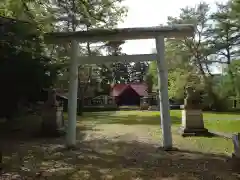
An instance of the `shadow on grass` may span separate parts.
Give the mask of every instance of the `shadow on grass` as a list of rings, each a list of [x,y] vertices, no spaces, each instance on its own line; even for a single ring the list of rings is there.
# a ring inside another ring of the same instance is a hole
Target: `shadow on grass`
[[[118,112],[113,113],[105,112],[100,112],[102,113],[97,113],[85,114],[84,118],[83,116],[82,118],[84,121],[88,121],[90,122],[92,121],[96,123],[97,124],[114,124],[133,125],[159,125],[161,120],[160,119],[160,115],[155,113],[144,114],[144,116],[143,117],[140,113],[139,116],[136,111],[136,114],[127,114],[125,115],[124,113],[120,114],[116,113]],[[181,124],[181,118],[180,118],[176,116],[171,116],[171,122],[173,125],[177,125]],[[81,121],[81,117],[80,116],[80,121]]]
[[[224,179],[233,180],[238,179],[231,168],[231,164],[226,162],[228,158],[225,156],[220,156],[195,152],[180,151],[172,152],[165,152],[158,149],[154,146],[150,144],[134,141],[130,142],[122,141],[112,141],[105,139],[92,139],[88,141],[78,142],[76,149],[71,151],[64,149],[62,145],[64,139],[56,139],[55,141],[49,140],[48,142],[44,141],[37,141],[27,142],[23,144],[18,144],[16,149],[4,157],[5,167],[5,172],[16,172],[22,176],[29,177],[36,179],[41,177],[47,180],[53,180],[58,179],[62,180],[79,179],[122,179],[126,180],[135,179],[143,179],[147,180],[154,179],[168,179],[177,180],[200,179]]]

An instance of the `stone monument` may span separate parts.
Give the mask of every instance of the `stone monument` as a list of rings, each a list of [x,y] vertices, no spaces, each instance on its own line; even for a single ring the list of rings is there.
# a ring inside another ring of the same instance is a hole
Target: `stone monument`
[[[140,106],[140,110],[148,110],[149,106],[148,97],[143,97],[141,100]]]
[[[44,105],[43,104],[42,115],[42,133],[44,133],[44,135],[51,136],[53,136],[63,134],[64,130],[64,124],[63,111],[63,107],[59,105],[58,101],[56,99],[56,92],[54,89],[50,89],[48,92],[48,98]]]
[[[189,86],[189,87],[186,88],[186,97],[184,100],[184,105],[182,111],[182,125],[180,129],[182,136],[190,136],[205,135],[209,134],[207,129],[205,128],[204,127],[203,116],[201,104],[201,99],[200,92]]]
[[[232,138],[234,146],[234,153],[232,154],[234,158],[236,158],[240,160],[240,133],[236,134],[234,134]]]
[[[240,133],[236,133],[238,134],[233,134],[232,139],[234,147],[234,152],[232,154],[232,160],[231,158],[232,162],[231,160],[232,164],[231,162],[232,168],[232,170],[240,173],[240,167],[239,169],[240,165]]]

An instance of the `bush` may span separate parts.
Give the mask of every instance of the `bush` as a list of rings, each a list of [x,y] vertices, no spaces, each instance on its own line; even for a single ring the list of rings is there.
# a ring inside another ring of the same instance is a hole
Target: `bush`
[[[140,110],[148,110],[149,106],[149,104],[147,103],[142,103],[140,106]]]
[[[223,111],[227,111],[229,108],[229,104],[226,98],[222,98],[215,94],[210,95],[212,96],[208,95],[204,96],[203,99],[202,106],[203,110],[208,111],[219,111],[219,112]]]

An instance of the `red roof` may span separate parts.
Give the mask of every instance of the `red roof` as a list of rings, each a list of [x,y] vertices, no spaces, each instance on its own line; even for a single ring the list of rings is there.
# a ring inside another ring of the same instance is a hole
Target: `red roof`
[[[130,87],[140,96],[147,96],[148,94],[147,89],[148,89],[146,84],[144,83],[134,83],[130,84],[116,84],[112,87],[111,96],[120,96],[124,91],[126,89],[129,87]]]

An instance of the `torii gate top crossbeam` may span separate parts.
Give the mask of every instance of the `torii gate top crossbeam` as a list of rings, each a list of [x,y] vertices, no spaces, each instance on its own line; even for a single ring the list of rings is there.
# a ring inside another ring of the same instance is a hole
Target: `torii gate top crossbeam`
[[[190,24],[180,24],[182,25],[162,26],[151,27],[137,28],[132,28],[110,29],[94,29],[86,31],[68,32],[57,32],[47,33],[45,34],[45,38],[46,42],[51,44],[68,42],[72,40],[76,40],[79,42],[89,42],[112,41],[127,40],[146,39],[150,39],[155,38],[158,36],[163,36],[168,38],[179,37],[192,36],[194,32],[194,26]]]

